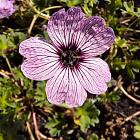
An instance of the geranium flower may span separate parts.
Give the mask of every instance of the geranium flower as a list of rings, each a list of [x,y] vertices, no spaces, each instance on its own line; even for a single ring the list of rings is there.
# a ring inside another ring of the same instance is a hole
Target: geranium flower
[[[3,18],[8,17],[13,14],[16,10],[16,8],[14,4],[15,1],[13,0],[0,0],[0,18]]]
[[[100,55],[110,48],[114,41],[115,36],[113,31],[110,27],[105,27],[105,21],[101,17],[95,16],[90,17],[86,18],[80,8],[73,7],[66,11],[62,9],[52,15],[48,22],[47,30],[50,38],[50,43],[44,40],[37,37],[33,37],[26,40],[21,43],[19,50],[20,54],[26,58],[22,65],[21,64],[21,69],[25,76],[31,79],[36,80],[48,80],[46,88],[47,97],[50,102],[58,105],[64,102],[70,107],[74,107],[81,106],[87,98],[87,91],[93,94],[98,94],[103,93],[107,90],[107,86],[106,82],[110,81],[111,75],[109,68],[106,62],[96,56]]]

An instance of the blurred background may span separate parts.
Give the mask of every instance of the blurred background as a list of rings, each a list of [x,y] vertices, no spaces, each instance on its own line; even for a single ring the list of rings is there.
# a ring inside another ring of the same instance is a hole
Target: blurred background
[[[7,18],[1,18],[0,21],[0,140],[139,140],[140,138],[140,60],[140,0],[17,0],[14,4],[17,10],[12,15]],[[89,95],[89,97],[82,107],[74,108],[69,108],[65,105],[57,106],[50,104],[47,100],[45,90],[46,81],[37,82],[28,79],[21,73],[20,66],[23,61],[23,57],[19,54],[18,50],[20,42],[32,36],[39,36],[47,39],[49,34],[41,27],[48,22],[48,17],[63,7],[66,8],[77,6],[81,7],[86,16],[90,16],[97,15],[102,17],[106,20],[106,25],[112,27],[116,36],[115,43],[111,48],[100,57],[108,63],[112,74],[112,79],[108,84],[108,91],[104,94],[97,96]]]

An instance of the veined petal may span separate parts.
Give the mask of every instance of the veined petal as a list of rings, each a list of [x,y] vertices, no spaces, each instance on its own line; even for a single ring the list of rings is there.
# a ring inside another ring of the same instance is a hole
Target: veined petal
[[[53,78],[47,81],[46,90],[48,100],[52,103],[56,104],[56,105],[60,104],[64,102],[67,95],[68,89],[68,73],[67,69],[60,69],[58,70],[57,70]]]
[[[87,93],[85,89],[83,87],[79,81],[77,76],[72,69],[72,72],[70,69],[69,74],[69,88],[68,93],[66,99],[66,104],[67,104],[71,107],[75,107],[82,106],[85,101],[87,97]]]
[[[15,0],[0,0],[0,19],[3,18],[8,17],[13,14],[16,10],[16,6],[14,4]]]
[[[52,15],[48,22],[48,25],[47,30],[50,37],[53,42],[56,46],[59,46],[64,45],[65,47],[69,47],[67,46],[72,43],[72,37],[74,33],[75,29],[77,26],[79,21],[81,21],[83,19],[84,15],[81,9],[76,7],[72,7],[74,8],[70,8],[66,13],[64,9],[62,9]]]
[[[86,66],[87,68],[91,70],[95,70],[102,78],[103,76],[103,78],[105,82],[109,82],[111,79],[111,75],[108,64],[106,62],[99,58],[87,58],[89,59],[85,59],[82,63],[82,65]]]
[[[52,79],[48,80],[46,88],[46,91],[48,99],[50,102],[55,104],[58,105],[64,102],[70,107],[74,107],[81,106],[84,102],[86,100],[87,94],[83,87],[80,84],[76,76],[77,75],[74,75],[68,67],[67,69],[63,69],[56,72],[56,73]]]
[[[77,77],[78,77],[81,84],[86,90],[93,94],[99,94],[104,93],[107,89],[106,81],[107,83],[110,79],[111,81],[111,76],[108,65],[104,61],[99,58],[93,58],[95,59],[87,60],[86,61],[81,63],[78,70],[76,71]]]
[[[91,16],[93,17],[85,18],[79,22],[77,27],[75,31],[75,42],[80,48],[80,44],[83,44],[88,40],[86,39],[91,37],[92,39],[93,37],[94,36],[100,32],[104,27],[105,23],[104,19],[98,16]]]
[[[19,48],[19,53],[22,55],[26,58],[38,57],[39,58],[46,56],[47,58],[47,56],[58,57],[56,53],[57,50],[52,45],[48,43],[44,40],[38,37],[32,37],[26,40],[21,42]]]
[[[35,58],[32,58],[24,60],[23,64],[21,65],[21,69],[24,75],[30,79],[35,80],[45,80],[49,79],[54,76],[55,72],[59,69],[60,69],[60,65],[57,58],[49,59],[46,58],[42,59]]]
[[[81,20],[78,25],[76,30],[75,31],[75,35],[74,39],[76,44],[77,44],[78,48],[80,48],[86,55],[95,56],[99,55],[103,53],[110,48],[114,41],[115,37],[114,33],[112,29],[108,27],[105,27],[105,22],[103,18],[96,16],[94,16],[89,18]]]
[[[60,68],[59,62],[59,58],[54,47],[50,44],[42,40],[41,40],[37,37],[33,37],[23,41],[20,45],[20,46],[19,50],[20,54],[27,58],[27,60],[26,58],[21,66],[21,69],[24,75],[30,79],[37,80],[46,80],[52,77],[53,77],[54,73]]]
[[[100,55],[109,49],[112,45],[115,39],[115,36],[113,31],[112,28],[108,27],[101,31],[98,35],[97,35],[91,39],[86,41],[85,43],[82,47],[83,52],[85,56],[95,56]]]

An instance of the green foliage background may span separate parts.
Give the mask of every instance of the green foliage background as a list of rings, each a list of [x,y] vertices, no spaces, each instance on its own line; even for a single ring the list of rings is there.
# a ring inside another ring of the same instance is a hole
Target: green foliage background
[[[81,140],[85,139],[90,140],[111,140],[115,138],[124,140],[131,139],[140,139],[140,120],[138,116],[139,115],[140,93],[140,48],[140,1],[138,0],[90,0],[33,0],[35,1],[27,0],[16,1],[17,11],[8,18],[0,19],[0,140],[16,140],[23,139],[32,140],[51,139]],[[88,16],[97,15],[102,17],[106,20],[106,25],[112,27],[116,36],[115,42],[111,49],[102,55],[101,57],[109,64],[112,75],[112,79],[108,84],[108,91],[104,94],[96,97],[90,96],[83,106],[76,108],[69,108],[64,104],[60,106],[56,106],[49,103],[46,98],[45,88],[46,82],[38,82],[32,81],[23,76],[20,67],[23,59],[18,52],[18,49],[20,42],[32,36],[36,36],[48,38],[47,32],[43,30],[42,25],[47,24],[48,17],[63,7],[67,9],[74,6],[80,6],[87,17]],[[126,118],[136,112],[139,114],[127,122],[124,122]],[[129,113],[124,113],[124,108],[119,108],[121,104],[126,104],[127,104],[126,108]],[[125,93],[123,89],[139,102],[133,101],[131,100],[133,99],[123,94]],[[127,131],[123,133],[122,128],[128,129],[131,125],[132,129],[131,133]],[[114,128],[114,127],[120,128],[119,135]],[[37,122],[37,129],[33,117],[33,115]],[[121,122],[116,121],[120,118]],[[116,109],[112,109],[114,105]],[[39,132],[35,132],[38,128]]]

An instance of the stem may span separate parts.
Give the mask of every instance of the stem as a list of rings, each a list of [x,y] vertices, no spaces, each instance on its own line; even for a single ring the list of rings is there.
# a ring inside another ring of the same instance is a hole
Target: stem
[[[138,20],[140,19],[138,18],[137,18],[127,27],[129,28]]]
[[[122,86],[121,84],[119,87],[122,92],[129,98],[139,104],[140,104],[140,100],[137,99],[128,94]]]
[[[28,0],[30,1],[26,0],[26,1],[29,5],[31,9],[32,8],[34,12],[38,14],[38,16],[44,19],[47,19],[47,21],[50,16],[43,13],[42,13],[35,8],[33,4],[32,0]]]
[[[48,7],[42,10],[41,9],[41,13],[49,10],[58,8],[62,8],[62,6],[51,6],[53,7]]]
[[[15,80],[16,80],[15,76],[13,72],[12,67],[8,58],[5,54],[6,53],[2,52],[2,55],[5,59],[9,69],[14,79]]]
[[[7,57],[3,52],[2,55],[5,59],[9,69],[11,73],[13,73],[12,70],[12,68],[8,58]]]
[[[39,15],[37,14],[36,16],[35,14],[30,25],[29,29],[28,30],[28,34],[30,35],[33,27]]]
[[[7,64],[12,76],[12,82],[15,82],[13,83],[21,89],[21,92],[23,88],[17,79],[16,76],[13,71],[12,67],[8,58],[4,52],[2,52],[2,55],[5,59]],[[1,74],[1,73],[0,72],[0,74]]]
[[[131,30],[130,26],[131,27],[135,22],[138,22],[136,21],[140,19],[138,18],[137,17],[134,21],[133,20],[131,24],[130,22],[130,24],[127,28],[125,32],[122,34],[124,34],[129,30]],[[134,32],[135,30],[132,29]]]
[[[40,132],[37,125],[36,116],[35,112],[34,111],[32,115],[33,119],[33,123],[35,128],[35,132],[38,140],[42,140],[40,139],[42,138],[47,140],[48,138]]]
[[[137,116],[140,115],[140,111],[139,111],[135,112],[135,113],[131,115],[126,118],[125,117],[125,121],[128,121]]]
[[[44,19],[48,20],[50,17],[50,16],[40,12],[41,11],[39,11],[34,7],[31,8],[35,11],[33,12],[35,12],[39,15],[38,16]]]
[[[138,111],[129,116],[124,119],[125,120],[121,122],[120,125],[122,125],[129,121],[131,121],[131,119],[139,115],[140,115],[140,111]]]
[[[10,75],[12,74],[3,70],[1,70],[0,72],[0,76],[1,74],[2,76],[8,78],[6,79],[10,79],[9,75]]]
[[[29,3],[29,6],[38,14],[34,15],[34,16],[30,25],[29,29],[28,30],[28,34],[30,35],[33,27],[38,17],[40,17],[44,19],[48,19],[47,20],[51,17],[50,16],[43,13],[44,12],[48,10],[55,9],[56,8],[60,8],[63,6],[54,6],[46,8],[40,11],[39,11],[33,6],[33,2],[31,0]]]
[[[30,136],[31,140],[35,140],[35,139],[31,130],[31,128],[29,122],[26,122],[26,125]]]

